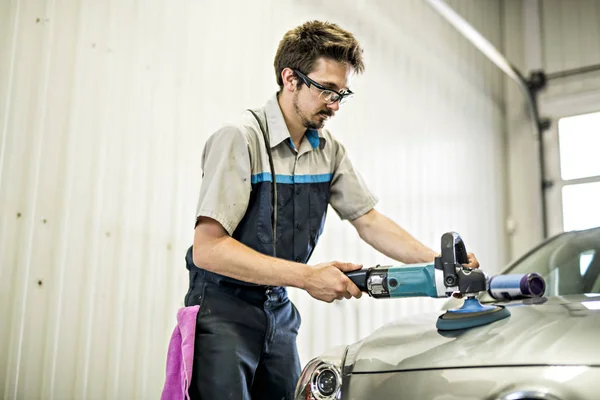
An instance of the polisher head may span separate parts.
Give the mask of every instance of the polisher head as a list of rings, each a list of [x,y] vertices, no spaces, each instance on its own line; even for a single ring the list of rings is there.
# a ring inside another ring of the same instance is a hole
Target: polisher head
[[[498,305],[488,306],[482,305],[476,297],[470,297],[464,300],[463,307],[456,309],[447,311],[439,317],[436,325],[437,329],[443,331],[465,329],[488,324],[510,316],[510,312],[506,307]]]

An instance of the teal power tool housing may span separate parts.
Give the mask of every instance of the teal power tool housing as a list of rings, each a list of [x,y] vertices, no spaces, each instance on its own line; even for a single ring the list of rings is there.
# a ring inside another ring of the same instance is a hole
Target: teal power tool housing
[[[378,298],[428,297],[439,298],[449,297],[457,292],[467,297],[460,309],[449,310],[438,318],[436,326],[439,330],[451,330],[464,329],[487,324],[507,317],[511,314],[508,309],[501,305],[483,306],[476,297],[478,293],[488,290],[488,280],[486,274],[478,269],[468,269],[461,264],[468,264],[466,247],[460,236],[454,232],[448,232],[441,237],[441,257],[436,257],[433,264],[414,264],[394,266],[379,266],[350,272],[346,274],[358,287],[362,291],[368,293],[371,297]]]

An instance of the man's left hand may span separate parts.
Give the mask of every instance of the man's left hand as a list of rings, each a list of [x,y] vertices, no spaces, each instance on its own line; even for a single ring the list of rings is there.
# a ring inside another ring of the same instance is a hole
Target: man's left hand
[[[466,264],[461,264],[465,267],[471,269],[476,269],[480,267],[479,263],[477,259],[473,253],[468,253],[467,255],[468,263]],[[452,297],[459,299],[463,298],[463,295],[459,292],[453,292]]]
[[[461,264],[465,267],[471,269],[475,269],[479,268],[480,265],[477,259],[473,253],[468,253],[467,255],[468,263],[466,264]]]

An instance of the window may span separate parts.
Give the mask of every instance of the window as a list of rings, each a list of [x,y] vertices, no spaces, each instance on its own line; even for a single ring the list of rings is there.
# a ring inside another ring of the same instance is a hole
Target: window
[[[561,176],[563,180],[569,180],[581,178],[585,178],[596,175],[600,176],[600,112],[586,114],[568,117],[559,119],[558,124]]]
[[[564,233],[549,241],[514,263],[506,274],[519,274],[535,272],[543,276],[546,282],[546,296],[591,293],[600,293],[600,228]]]
[[[564,231],[587,229],[600,226],[600,112],[591,113],[560,118],[558,122],[558,133],[560,165],[560,173],[562,192],[562,223]]]
[[[600,182],[592,182],[594,183],[571,184],[566,184],[562,190],[563,214],[563,227],[565,231],[585,229],[600,226]]]

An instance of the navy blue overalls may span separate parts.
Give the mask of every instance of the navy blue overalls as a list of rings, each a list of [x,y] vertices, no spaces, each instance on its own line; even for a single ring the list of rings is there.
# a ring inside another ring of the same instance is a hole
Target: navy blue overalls
[[[300,373],[300,364],[296,344],[296,339],[301,320],[299,313],[288,297],[285,287],[269,287],[250,284],[201,269],[194,266],[191,247],[185,256],[190,278],[190,287],[185,299],[185,306],[200,305],[196,330],[194,364],[190,395],[192,399],[291,399]],[[327,174],[291,176],[277,174],[278,209],[277,242],[277,257],[303,263],[307,262],[323,230],[329,198],[331,176]],[[272,204],[272,180],[269,173],[252,175],[252,188],[246,214],[233,233],[232,237],[262,254],[273,255]],[[319,145],[318,133],[309,131],[306,136],[314,147]],[[289,141],[281,145],[293,146]]]

